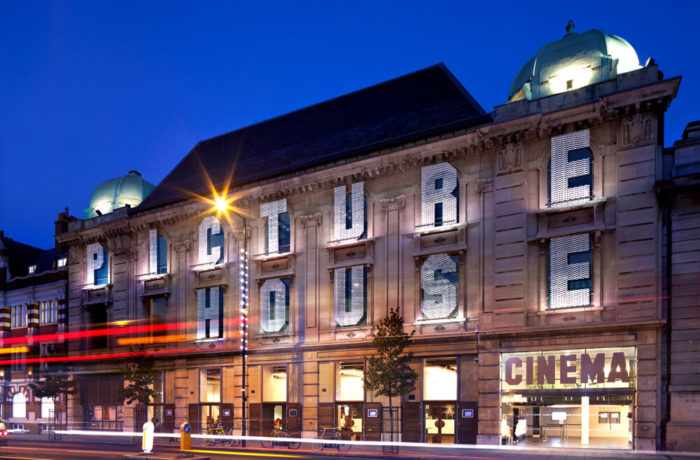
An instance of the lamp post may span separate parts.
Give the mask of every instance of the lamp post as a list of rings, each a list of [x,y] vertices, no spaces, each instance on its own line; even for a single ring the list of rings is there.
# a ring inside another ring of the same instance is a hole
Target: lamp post
[[[239,267],[240,307],[240,325],[241,343],[240,347],[242,358],[242,405],[241,418],[242,436],[245,437],[247,433],[246,409],[247,401],[246,374],[247,345],[248,327],[248,287],[249,277],[248,262],[247,239],[247,221],[246,217],[233,210],[224,196],[216,197],[214,204],[218,213],[225,213],[230,212],[238,217],[242,221],[243,227],[242,241],[238,257]],[[246,448],[246,440],[242,439],[241,446]]]

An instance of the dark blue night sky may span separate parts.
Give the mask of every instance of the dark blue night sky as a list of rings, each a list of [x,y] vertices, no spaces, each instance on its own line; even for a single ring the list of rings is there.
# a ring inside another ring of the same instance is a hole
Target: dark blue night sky
[[[652,55],[667,77],[683,75],[681,88],[667,115],[665,145],[679,139],[687,122],[700,119],[699,2],[470,2],[466,1],[326,2],[44,2],[4,1],[0,11],[0,227],[8,237],[44,248],[53,247],[53,222],[66,205],[79,218],[93,190],[100,182],[138,169],[149,182],[158,183],[198,141],[442,62],[450,69],[487,112],[503,102],[518,70],[543,44],[563,37],[568,19],[574,19],[578,33],[594,28],[626,38],[636,49],[642,65]]]

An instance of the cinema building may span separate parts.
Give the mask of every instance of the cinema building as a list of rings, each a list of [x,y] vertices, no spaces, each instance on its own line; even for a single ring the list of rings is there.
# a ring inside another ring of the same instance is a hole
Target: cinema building
[[[158,418],[158,429],[170,431],[187,419],[198,432],[217,419],[242,431],[245,416],[248,434],[267,434],[280,425],[294,435],[314,437],[321,426],[338,426],[352,439],[376,440],[388,438],[388,399],[364,390],[362,381],[376,323],[392,308],[400,306],[407,333],[414,332],[412,367],[420,374],[415,390],[393,401],[402,411],[398,430],[402,441],[497,444],[505,441],[539,445],[657,449],[667,407],[660,385],[664,374],[665,324],[662,282],[662,219],[654,186],[660,166],[664,114],[677,91],[681,78],[664,78],[652,59],[642,67],[633,48],[624,39],[595,30],[578,34],[570,24],[564,38],[546,45],[518,71],[506,102],[488,114],[442,64],[198,143],[154,189],[135,173],[108,182],[92,200],[84,220],[63,215],[64,228],[55,238],[69,249],[69,328],[97,329],[128,324],[156,326],[71,342],[71,354],[85,358],[75,366],[82,390],[69,401],[69,419],[95,428],[131,430],[147,418]],[[113,391],[122,384],[114,361],[89,361],[92,355],[140,350],[142,346],[157,358],[157,398],[146,407],[123,404]]]

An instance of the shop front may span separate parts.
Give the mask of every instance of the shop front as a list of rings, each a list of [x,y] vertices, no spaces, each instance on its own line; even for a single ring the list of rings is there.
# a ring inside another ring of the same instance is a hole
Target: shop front
[[[500,399],[501,411],[500,432],[502,443],[514,443],[525,445],[607,448],[633,448],[633,421],[635,410],[636,364],[636,351],[634,347],[564,350],[540,352],[502,353],[500,361]]]

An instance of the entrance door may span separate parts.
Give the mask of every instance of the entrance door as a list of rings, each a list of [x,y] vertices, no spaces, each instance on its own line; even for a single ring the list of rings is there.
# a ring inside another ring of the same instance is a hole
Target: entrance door
[[[286,403],[262,403],[262,430],[263,436],[268,436],[274,430],[281,430],[286,429]]]
[[[426,442],[431,443],[449,444],[455,442],[455,402],[433,402],[425,403],[425,420]]]
[[[337,427],[341,432],[341,438],[349,440],[362,440],[363,428],[363,402],[354,402],[352,403],[338,403],[336,406],[336,419]]]
[[[206,433],[208,428],[213,428],[217,426],[217,424],[221,423],[221,413],[219,404],[200,404],[201,412],[200,410],[201,416],[200,421],[203,433]]]

